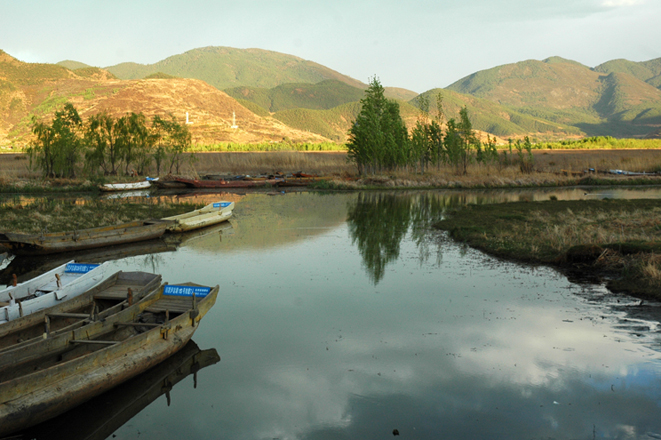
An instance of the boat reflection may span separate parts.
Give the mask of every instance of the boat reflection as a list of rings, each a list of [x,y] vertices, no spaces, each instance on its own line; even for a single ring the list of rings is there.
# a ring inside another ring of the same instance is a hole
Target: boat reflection
[[[58,417],[11,436],[12,439],[35,439],[100,440],[105,439],[162,395],[165,394],[169,407],[171,399],[170,392],[176,384],[192,374],[194,378],[194,388],[197,388],[197,372],[201,369],[219,362],[220,358],[215,349],[202,350],[191,340],[187,345],[165,361],[146,372]]]
[[[0,273],[0,284],[10,284],[12,274],[16,274],[19,282],[25,281],[72,260],[89,263],[99,263],[129,257],[167,252],[176,250],[176,245],[160,238],[146,241],[76,252],[71,252],[42,256],[16,256]]]

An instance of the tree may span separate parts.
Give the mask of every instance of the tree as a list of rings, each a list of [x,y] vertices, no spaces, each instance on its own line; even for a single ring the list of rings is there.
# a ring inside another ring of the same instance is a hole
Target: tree
[[[95,174],[100,167],[105,175],[116,175],[121,159],[121,152],[119,127],[116,120],[107,112],[103,112],[89,117],[85,133],[85,143],[88,149],[85,155],[86,161],[86,167],[90,173]]]
[[[443,116],[442,103],[442,96],[439,92],[437,96],[437,114],[433,119],[431,116],[429,98],[424,95],[419,95],[417,100],[420,112],[416,125],[412,130],[410,142],[410,149],[411,155],[410,159],[412,164],[419,163],[420,172],[424,174],[426,166],[430,163],[439,163],[443,148],[443,136],[440,122]]]
[[[34,162],[42,171],[44,177],[75,177],[76,166],[78,162],[83,143],[80,134],[82,127],[82,121],[75,107],[70,103],[66,103],[63,110],[56,112],[51,125],[39,122],[34,117],[32,133],[36,136],[36,141],[27,149],[31,166]]]
[[[386,99],[384,95],[384,88],[375,76],[371,81],[363,99],[361,99],[361,110],[349,132],[349,140],[347,144],[348,154],[348,160],[355,163],[361,175],[367,171],[373,174],[378,171],[391,170],[408,163],[407,145],[408,141],[408,133],[405,125],[399,113],[399,106],[397,102]]]
[[[164,119],[159,116],[154,117],[152,125],[152,129],[157,135],[158,146],[155,154],[161,154],[159,150],[161,146],[165,146],[165,150],[169,157],[169,174],[175,169],[177,174],[179,172],[182,158],[184,153],[190,148],[192,140],[192,136],[187,126],[179,124],[174,116],[170,114],[170,120]]]

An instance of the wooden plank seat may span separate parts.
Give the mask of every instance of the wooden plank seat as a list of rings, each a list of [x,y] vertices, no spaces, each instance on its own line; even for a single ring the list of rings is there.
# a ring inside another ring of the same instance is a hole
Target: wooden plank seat
[[[129,288],[134,292],[138,290],[141,286],[136,283],[118,283],[118,284],[99,293],[94,295],[94,300],[119,300],[127,298]]]
[[[160,299],[146,309],[147,312],[154,313],[161,313],[167,311],[171,313],[183,313],[191,309],[193,303],[192,298],[188,297],[176,298],[178,297],[166,297],[161,299]],[[203,298],[199,298],[198,301]]]

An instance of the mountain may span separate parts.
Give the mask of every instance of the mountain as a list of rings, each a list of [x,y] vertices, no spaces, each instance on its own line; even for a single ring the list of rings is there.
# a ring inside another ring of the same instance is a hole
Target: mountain
[[[570,125],[560,124],[541,118],[522,113],[489,100],[466,94],[462,94],[448,89],[433,89],[422,94],[430,103],[432,115],[437,111],[436,98],[439,92],[442,96],[442,105],[445,118],[458,120],[461,108],[466,107],[474,129],[482,131],[500,137],[517,137],[524,133],[529,134],[545,134],[550,137],[576,136],[580,134],[580,130]],[[417,106],[417,99],[412,99],[409,104]]]
[[[515,112],[557,124],[576,127],[588,135],[637,136],[645,135],[661,124],[661,90],[626,72],[612,72],[607,74],[569,60],[553,57],[541,61],[531,60],[500,66],[474,73],[450,85],[448,90],[481,98],[501,105]],[[654,73],[650,67],[650,75]]]
[[[102,69],[87,67],[73,71],[58,65],[25,63],[16,59],[0,51],[0,145],[14,143],[25,145],[29,139],[32,117],[47,121],[67,101],[75,105],[83,119],[104,110],[117,117],[129,112],[144,113],[149,119],[155,115],[175,115],[181,122],[185,121],[187,112],[192,123],[189,127],[193,136],[193,142],[206,144],[222,142],[255,143],[287,139],[304,142],[319,142],[327,140],[319,135],[291,128],[272,117],[260,117],[223,92],[200,80],[179,78],[135,80],[128,81],[116,79],[113,75]],[[235,120],[239,128],[231,128]]]
[[[304,83],[293,83],[283,84],[270,89],[244,87],[225,89],[226,93],[235,98],[249,100],[272,112],[296,108],[317,109],[329,109],[347,103],[360,100],[364,93],[363,89],[354,87],[337,80],[325,80],[314,84]]]
[[[634,62],[623,59],[612,60],[599,65],[594,68],[594,71],[607,74],[614,73],[626,73],[652,85],[657,88],[661,88],[661,58],[655,59],[643,62]]]
[[[83,68],[87,68],[92,67],[84,63],[76,61],[70,60],[66,60],[55,63],[59,66],[66,68],[70,70],[74,70]]]
[[[200,79],[221,90],[234,87],[247,87],[272,88],[285,83],[316,83],[330,79],[337,80],[355,87],[366,88],[363,83],[319,64],[290,55],[259,49],[238,49],[226,47],[205,47],[188,51],[182,54],[172,56],[153,64],[124,63],[105,68],[121,79],[140,79],[156,72],[160,72],[179,77]]]

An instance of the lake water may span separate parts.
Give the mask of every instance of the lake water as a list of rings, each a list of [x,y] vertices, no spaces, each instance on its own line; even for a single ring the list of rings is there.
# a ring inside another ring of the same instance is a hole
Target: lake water
[[[186,377],[117,429],[111,439],[386,439],[398,433],[400,439],[652,439],[661,438],[661,352],[661,321],[657,305],[610,293],[601,285],[574,283],[553,269],[520,265],[495,259],[456,243],[431,227],[450,205],[520,200],[577,199],[592,197],[659,197],[659,190],[568,189],[539,191],[345,193],[197,194],[192,199],[203,202],[232,199],[237,203],[230,225],[187,237],[163,252],[119,259],[111,263],[114,270],[140,270],[159,273],[171,284],[187,281],[220,286],[219,298],[192,338],[201,349],[215,349],[222,359]]]

